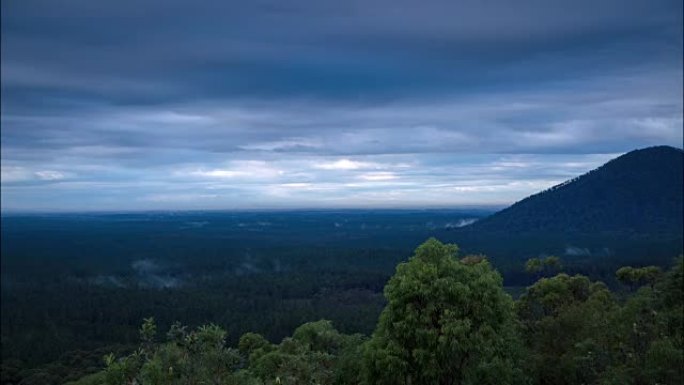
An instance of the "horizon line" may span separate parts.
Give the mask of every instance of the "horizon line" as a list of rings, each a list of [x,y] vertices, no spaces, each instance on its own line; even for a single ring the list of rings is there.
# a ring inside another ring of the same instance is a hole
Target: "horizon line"
[[[30,210],[0,209],[0,215],[4,216],[19,215],[43,215],[96,214],[133,214],[156,213],[213,213],[246,212],[323,212],[346,211],[428,211],[451,210],[500,210],[511,205],[509,204],[463,204],[465,205],[435,206],[406,206],[388,207],[384,206],[368,207],[289,207],[285,208],[281,207],[265,208],[218,208],[196,209],[114,209],[108,210],[104,209],[94,210]]]

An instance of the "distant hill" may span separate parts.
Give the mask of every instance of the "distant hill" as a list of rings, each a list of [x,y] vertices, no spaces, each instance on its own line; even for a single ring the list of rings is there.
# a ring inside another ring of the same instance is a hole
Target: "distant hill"
[[[648,237],[663,235],[681,237],[683,229],[683,175],[684,153],[681,149],[665,146],[659,146],[632,151],[608,162],[602,166],[583,175],[526,198],[505,209],[462,229],[462,233],[495,234],[566,235],[579,234]]]

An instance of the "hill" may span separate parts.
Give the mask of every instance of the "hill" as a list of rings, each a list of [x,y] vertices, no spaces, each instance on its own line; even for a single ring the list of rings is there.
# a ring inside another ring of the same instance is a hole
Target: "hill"
[[[501,211],[462,229],[463,232],[522,234],[537,234],[637,235],[643,237],[662,235],[682,236],[684,153],[681,149],[665,146],[659,146],[632,151],[614,159],[592,171],[524,199]]]

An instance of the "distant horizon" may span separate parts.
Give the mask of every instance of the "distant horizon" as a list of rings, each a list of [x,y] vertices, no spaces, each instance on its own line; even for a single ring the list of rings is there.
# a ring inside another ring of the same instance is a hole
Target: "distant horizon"
[[[80,211],[38,210],[34,211],[28,210],[6,210],[0,211],[0,215],[4,216],[41,215],[98,215],[121,214],[180,214],[203,213],[260,213],[283,212],[333,212],[394,211],[399,212],[403,211],[407,212],[424,211],[466,211],[470,210],[479,211],[499,211],[515,203],[515,201],[509,204],[493,205],[476,205],[445,206],[385,207],[380,206],[368,207],[292,207],[250,208],[227,208],[223,209],[219,208],[211,209],[140,209],[122,210]]]
[[[411,205],[386,205],[378,204],[335,206],[312,205],[272,206],[209,207],[175,208],[171,207],[163,208],[115,208],[105,209],[101,208],[93,209],[45,208],[6,208],[0,204],[0,215],[42,215],[61,214],[68,215],[91,214],[95,215],[120,214],[167,213],[196,213],[209,212],[214,213],[227,212],[300,212],[313,211],[317,212],[340,211],[428,211],[451,210],[477,210],[498,211],[510,206],[530,196],[546,190],[555,186],[561,185],[573,179],[583,175],[605,164],[605,162],[590,170],[553,184],[539,190],[533,191],[526,195],[509,202],[492,202],[482,203],[475,202],[451,204],[435,204],[431,203]],[[663,145],[656,145],[634,149],[623,154],[610,154],[613,158],[606,160],[609,161],[633,151],[643,150],[648,148],[667,147],[683,151],[682,147]]]

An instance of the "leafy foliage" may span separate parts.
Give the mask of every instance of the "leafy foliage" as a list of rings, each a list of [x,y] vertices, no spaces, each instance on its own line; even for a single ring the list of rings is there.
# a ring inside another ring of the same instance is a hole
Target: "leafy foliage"
[[[646,283],[652,286],[662,272],[660,268],[656,266],[648,266],[640,268],[634,268],[630,266],[626,266],[617,270],[616,275],[617,279],[621,282],[629,285],[633,287],[636,286],[640,286]]]
[[[525,265],[525,271],[528,273],[533,274],[537,276],[542,276],[550,274],[557,273],[562,267],[561,261],[559,257],[555,256],[549,256],[545,258],[534,258],[528,259]]]
[[[487,261],[483,259],[476,263],[469,257],[464,264],[455,258],[458,248],[454,245],[445,245],[434,239],[430,239],[416,250],[415,254],[408,262],[398,265],[396,273],[385,288],[385,293],[388,303],[383,312],[365,354],[365,365],[367,381],[374,384],[443,384],[516,383],[520,377],[516,371],[516,353],[513,348],[517,345],[513,328],[513,301],[502,289],[500,276],[492,270]]]
[[[592,282],[584,276],[560,274],[552,278],[543,278],[529,288],[516,304],[516,308],[523,338],[530,357],[527,369],[530,378],[539,384],[675,384],[684,381],[684,341],[682,337],[682,306],[684,299],[682,292],[682,257],[667,274],[660,274],[658,269],[648,268],[643,269],[621,268],[618,275],[630,277],[630,284],[640,283],[644,286],[622,303],[601,282]]]
[[[249,385],[302,384],[338,385],[353,384],[559,384],[563,385],[596,384],[676,384],[684,382],[684,279],[684,262],[681,256],[667,273],[651,268],[621,269],[620,277],[646,277],[628,281],[640,287],[625,293],[614,293],[605,285],[582,275],[561,274],[543,278],[527,288],[516,303],[502,290],[502,279],[483,256],[467,256],[458,260],[458,247],[430,239],[418,248],[408,262],[401,263],[385,288],[387,304],[370,339],[360,334],[347,335],[339,331],[327,320],[305,323],[276,345],[260,334],[251,332],[230,340],[225,328],[212,324],[191,328],[178,323],[170,324],[163,341],[159,340],[158,326],[153,318],[145,318],[139,330],[139,344],[127,353],[118,352],[104,355],[102,370],[68,383],[72,385],[243,384]],[[3,361],[3,383],[40,384],[60,383],[49,373],[39,373],[24,380],[12,380],[10,367]]]

